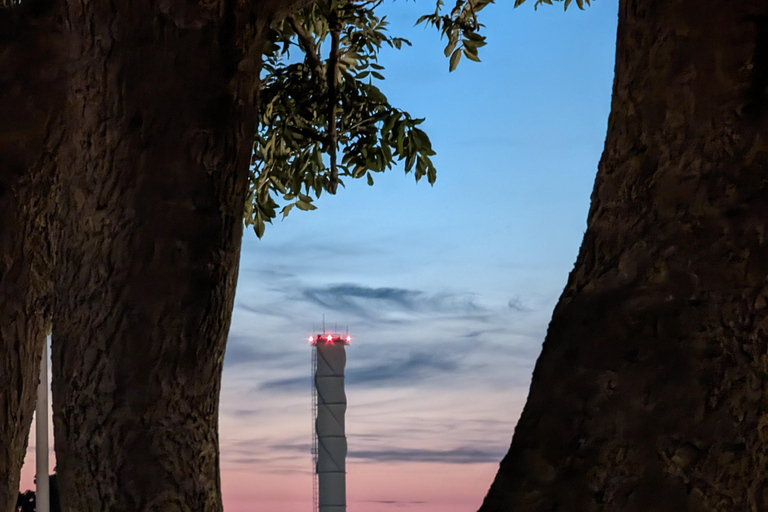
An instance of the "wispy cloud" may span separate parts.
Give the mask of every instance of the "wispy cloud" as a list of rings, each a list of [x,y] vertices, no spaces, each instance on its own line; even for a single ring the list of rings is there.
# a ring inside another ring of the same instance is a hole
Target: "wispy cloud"
[[[225,355],[224,366],[227,367],[245,363],[273,363],[291,358],[293,354],[289,352],[273,350],[262,348],[267,343],[254,337],[249,337],[234,335],[230,335],[228,339]]]
[[[274,438],[253,438],[225,444],[222,453],[226,452],[226,460],[230,462],[249,463],[255,463],[278,460],[283,461],[293,460],[302,455],[310,453],[310,444],[304,440],[292,439],[284,439],[278,440]]]
[[[263,409],[233,409],[235,410],[222,411],[228,415],[233,416],[239,418],[250,418],[264,414]]]
[[[262,390],[285,391],[292,392],[308,388],[310,384],[310,378],[306,376],[300,377],[293,377],[269,380],[259,385],[257,389]]]
[[[517,312],[529,312],[532,310],[526,306],[522,299],[518,297],[513,297],[507,302],[508,309]]]
[[[301,293],[302,298],[311,303],[333,311],[349,314],[368,319],[381,318],[384,313],[393,311],[422,314],[482,315],[489,311],[477,304],[473,294],[439,293],[431,295],[419,290],[391,287],[370,287],[358,284],[337,284],[328,286],[305,288]]]
[[[350,449],[348,459],[375,462],[426,462],[456,464],[470,464],[475,463],[498,462],[503,456],[506,451],[506,447],[470,446],[462,446],[450,449],[407,448]],[[269,442],[263,439],[254,439],[239,442],[227,447],[227,461],[241,463],[263,463],[269,461],[291,461],[303,457],[310,452],[311,445],[307,442],[295,440],[282,443]]]
[[[372,503],[376,504],[389,505],[397,507],[405,507],[409,506],[422,504],[427,503],[426,501],[416,500],[405,501],[393,500],[362,500],[360,501],[356,501],[356,503]]]
[[[460,366],[460,359],[452,354],[415,351],[402,354],[389,354],[390,359],[384,362],[376,361],[348,368],[344,374],[348,384],[362,387],[374,385],[379,386],[407,386],[429,378],[433,376],[457,371]],[[289,391],[306,390],[310,383],[310,378],[304,374],[298,376],[269,380],[259,385],[258,390]],[[388,356],[380,354],[379,358]]]
[[[348,458],[376,462],[427,462],[457,464],[465,464],[495,462],[500,461],[506,450],[505,446],[494,449],[484,449],[468,447],[461,447],[447,450],[427,449],[398,449],[376,450],[351,450]]]
[[[290,307],[285,304],[279,305],[274,304],[264,305],[253,305],[248,303],[238,302],[235,307],[244,311],[258,315],[270,316],[282,319],[289,319],[293,318],[293,314],[291,312]]]
[[[346,372],[346,378],[350,384],[359,385],[401,383],[411,384],[415,381],[422,380],[434,374],[452,372],[458,370],[459,364],[457,359],[448,355],[439,353],[414,352],[401,359],[397,359],[384,363],[352,368]]]

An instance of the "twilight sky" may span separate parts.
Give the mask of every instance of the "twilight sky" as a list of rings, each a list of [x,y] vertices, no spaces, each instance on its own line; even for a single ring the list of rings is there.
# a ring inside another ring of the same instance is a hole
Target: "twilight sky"
[[[439,179],[433,188],[397,170],[375,176],[375,187],[349,181],[336,197],[322,197],[315,212],[292,211],[288,219],[268,227],[263,241],[247,231],[243,244],[239,284],[225,364],[220,420],[222,479],[226,512],[309,512],[311,504],[310,348],[305,339],[319,328],[324,313],[328,327],[349,328],[353,341],[347,352],[348,511],[353,512],[472,512],[479,507],[510,441],[514,426],[526,399],[530,376],[553,308],[573,265],[584,230],[591,189],[605,136],[613,75],[617,0],[598,0],[584,11],[543,6],[534,12],[532,0],[513,11],[511,0],[487,7],[482,16],[489,45],[480,49],[481,64],[465,61],[450,75],[437,32],[412,25],[417,17],[435,7],[432,1],[388,3],[392,33],[409,38],[415,46],[382,54],[387,80],[380,85],[393,104],[427,120],[422,126],[432,139]],[[34,438],[30,440],[21,488],[32,487]]]

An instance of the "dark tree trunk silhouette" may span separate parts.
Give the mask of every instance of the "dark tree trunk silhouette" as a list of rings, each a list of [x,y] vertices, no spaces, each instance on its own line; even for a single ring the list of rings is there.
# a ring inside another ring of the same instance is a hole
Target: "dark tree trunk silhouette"
[[[218,431],[220,377],[237,276],[247,176],[255,119],[254,112],[261,42],[276,2],[250,1],[82,2],[71,0],[66,2],[66,23],[74,61],[69,79],[67,108],[68,140],[59,153],[56,302],[52,352],[54,424],[61,504],[66,512],[108,511],[221,512]]]
[[[749,0],[621,0],[613,101],[604,154],[600,162],[587,229],[577,262],[554,314],[534,372],[529,397],[508,452],[480,512],[609,511],[624,512],[763,511],[768,503],[768,194],[768,2]]]
[[[63,97],[54,48],[60,42],[53,26],[51,13],[37,2],[29,2],[22,8],[0,9],[0,512],[14,511],[18,496],[20,471],[26,451],[39,378],[39,368],[46,328],[50,322],[52,289],[50,223],[54,163],[51,152],[62,136],[54,115]]]
[[[125,2],[57,0],[26,0],[19,6],[0,9],[0,312],[0,512],[13,509],[34,403],[39,359],[46,327],[53,313],[54,423],[62,505],[68,511],[109,510],[221,510],[217,421],[221,368],[237,273],[246,178],[253,134],[261,41],[268,23],[306,1],[294,0]]]

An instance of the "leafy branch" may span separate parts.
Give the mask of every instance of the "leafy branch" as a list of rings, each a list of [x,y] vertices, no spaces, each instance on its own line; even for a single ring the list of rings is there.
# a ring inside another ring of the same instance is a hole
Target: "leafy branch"
[[[449,13],[443,11],[445,4],[444,0],[436,0],[436,6],[434,12],[419,17],[416,24],[424,24],[433,26],[440,32],[441,36],[447,38],[447,44],[444,50],[445,56],[449,57],[449,71],[455,70],[463,56],[475,62],[479,62],[478,49],[486,45],[486,38],[478,33],[483,26],[478,20],[478,13],[495,0],[457,0]],[[542,4],[553,5],[553,0],[537,0],[534,5],[535,10]],[[583,10],[585,4],[590,5],[590,0],[576,0],[577,6]],[[514,0],[514,8],[520,7],[526,0]],[[571,4],[572,0],[554,0],[559,2],[563,1],[565,10]]]
[[[328,93],[328,128],[327,132],[328,142],[328,151],[330,163],[330,180],[328,186],[328,191],[332,194],[336,193],[339,181],[338,177],[337,154],[338,147],[337,120],[338,86],[338,67],[341,25],[338,14],[331,5],[329,21],[331,40],[331,47],[327,71]]]
[[[294,207],[303,210],[315,210],[313,202],[325,192],[335,193],[345,178],[356,179],[366,177],[369,185],[373,184],[373,173],[389,170],[398,162],[403,162],[406,173],[413,172],[417,181],[426,176],[431,185],[436,179],[436,170],[431,159],[434,154],[429,137],[417,126],[425,121],[391,105],[385,95],[373,82],[384,80],[384,67],[378,63],[378,55],[384,46],[399,49],[411,44],[405,39],[392,36],[387,32],[388,21],[375,13],[380,1],[327,0],[313,5],[272,27],[264,58],[261,92],[258,105],[259,123],[253,147],[248,198],[245,208],[245,223],[252,226],[260,238],[264,233],[266,224],[277,218],[278,209],[284,218]]]
[[[449,58],[449,71],[454,71],[463,55],[472,61],[479,62],[478,49],[486,45],[486,38],[479,34],[479,30],[484,26],[478,22],[477,16],[480,11],[493,2],[493,0],[457,0],[452,10],[445,15],[442,10],[445,4],[443,0],[437,0],[435,11],[430,14],[423,15],[416,21],[417,25],[422,23],[434,26],[441,34],[441,38],[446,37],[448,41],[444,51],[445,56]]]
[[[576,3],[579,9],[583,10],[585,4],[589,7],[591,0],[576,0]],[[553,5],[553,0],[537,0],[535,4],[534,3],[534,8],[537,9],[539,5],[544,4]],[[568,6],[571,4],[572,0],[554,0],[557,1],[564,1],[564,10],[567,10]],[[517,7],[526,1],[524,0],[515,0],[515,7]]]

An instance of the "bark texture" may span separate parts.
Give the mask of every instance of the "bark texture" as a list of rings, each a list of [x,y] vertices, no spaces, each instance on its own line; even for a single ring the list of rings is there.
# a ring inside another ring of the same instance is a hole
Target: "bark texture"
[[[60,156],[57,295],[53,336],[53,394],[55,439],[62,506],[66,512],[106,511],[221,512],[219,471],[218,410],[221,371],[237,276],[247,172],[254,128],[253,108],[258,80],[258,58],[265,26],[270,21],[260,2],[242,1],[87,2],[67,1],[67,24],[77,57],[70,72],[68,105],[69,139]]]
[[[56,121],[57,108],[63,97],[55,50],[61,44],[53,24],[53,14],[40,2],[29,2],[21,8],[0,10],[0,512],[15,511],[19,488],[19,475],[26,451],[30,426],[34,411],[40,361],[46,330],[51,318],[52,278],[52,246],[50,238],[51,194],[55,167],[52,154],[61,137],[60,127]]]
[[[593,193],[587,229],[577,262],[554,314],[534,373],[529,396],[509,451],[480,510],[484,512],[606,511],[702,512],[765,511],[768,504],[768,151],[768,2],[750,0],[621,0],[614,91],[606,144]]]

